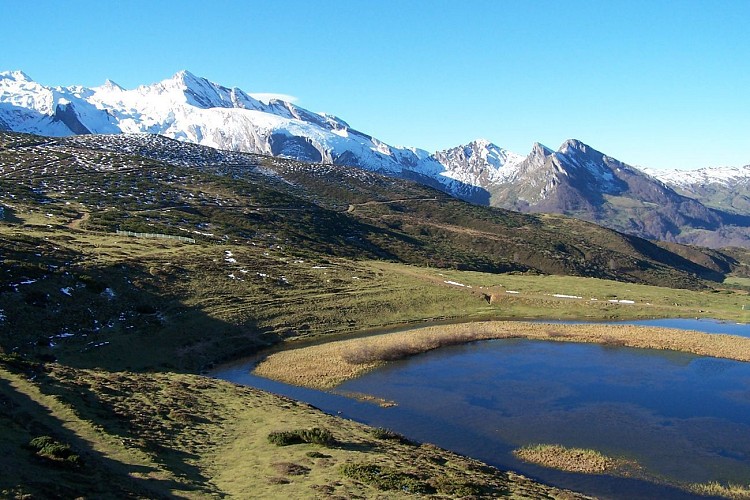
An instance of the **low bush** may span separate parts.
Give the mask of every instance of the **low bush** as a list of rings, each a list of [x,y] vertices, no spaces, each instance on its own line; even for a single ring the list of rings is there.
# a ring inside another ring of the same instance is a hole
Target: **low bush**
[[[73,452],[69,444],[61,443],[49,436],[37,436],[30,441],[28,447],[35,452],[37,456],[60,463],[73,466],[81,466],[81,457]]]
[[[341,471],[343,475],[355,480],[372,486],[380,490],[395,490],[415,494],[431,494],[437,492],[434,488],[415,475],[407,473],[400,472],[393,468],[371,464],[350,464],[341,465]]]
[[[395,441],[402,444],[412,445],[416,444],[404,436],[389,429],[385,428],[377,427],[379,428],[374,428],[369,432],[377,439],[384,440]]]
[[[316,444],[328,447],[334,446],[336,442],[331,432],[326,429],[316,428],[292,430],[293,431],[277,431],[271,432],[268,436],[269,442],[278,446],[284,446],[307,443],[312,444]]]
[[[448,476],[438,476],[432,483],[438,493],[455,497],[473,497],[482,496],[483,490],[481,486],[475,483],[458,480],[455,478]]]
[[[299,431],[274,431],[269,434],[268,437],[269,442],[278,446],[285,446],[299,444],[305,443],[304,442],[298,432]]]

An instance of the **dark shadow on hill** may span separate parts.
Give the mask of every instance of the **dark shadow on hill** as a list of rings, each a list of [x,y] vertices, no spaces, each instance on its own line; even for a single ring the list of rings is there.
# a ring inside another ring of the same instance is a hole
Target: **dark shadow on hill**
[[[16,216],[15,210],[8,206],[0,206],[0,223],[14,224],[18,224],[23,221]]]
[[[630,243],[636,250],[654,261],[664,265],[696,276],[702,279],[714,282],[721,283],[725,277],[725,273],[730,272],[731,263],[727,262],[724,269],[720,270],[703,265],[659,246],[651,241],[627,235],[626,237]],[[699,257],[695,255],[696,260]]]
[[[174,498],[174,492],[194,488],[170,480],[158,479],[153,475],[158,472],[154,467],[129,464],[111,459],[91,447],[88,442],[69,429],[45,407],[11,386],[8,380],[0,378],[0,417],[3,439],[0,447],[4,450],[0,458],[1,470],[13,470],[13,474],[0,476],[0,490],[6,489],[31,494],[36,498]],[[76,463],[36,453],[29,445],[31,440],[42,436],[49,436],[61,446],[69,445],[71,453],[79,456],[80,460]],[[5,363],[0,363],[4,368],[8,368]]]

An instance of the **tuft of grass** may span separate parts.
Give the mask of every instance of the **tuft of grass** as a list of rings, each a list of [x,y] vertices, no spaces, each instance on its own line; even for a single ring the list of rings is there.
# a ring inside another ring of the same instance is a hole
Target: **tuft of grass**
[[[726,485],[718,482],[709,482],[707,483],[694,483],[689,486],[690,491],[694,492],[701,495],[710,496],[715,496],[727,498],[734,500],[746,500],[750,499],[750,484],[744,485],[730,483]]]
[[[370,431],[373,437],[380,440],[393,441],[401,444],[412,445],[416,445],[416,443],[410,440],[404,436],[392,430],[380,427],[371,429]]]
[[[556,444],[534,444],[517,449],[512,452],[516,457],[524,461],[534,463],[541,466],[571,472],[590,474],[616,473],[625,469],[638,468],[636,463],[624,459],[609,457],[596,450],[579,448],[569,448]]]
[[[451,476],[441,475],[433,480],[431,483],[435,488],[439,494],[448,495],[459,498],[472,497],[476,497],[480,496],[484,493],[484,489],[481,485],[471,481],[461,480]]]

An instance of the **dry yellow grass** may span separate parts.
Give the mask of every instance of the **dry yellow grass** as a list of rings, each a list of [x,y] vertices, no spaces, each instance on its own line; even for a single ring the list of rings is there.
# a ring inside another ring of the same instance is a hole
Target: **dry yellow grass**
[[[626,325],[600,325],[594,324],[578,325],[496,321],[434,326],[400,332],[340,341],[273,353],[256,366],[254,374],[295,385],[328,390],[346,380],[352,379],[387,362],[445,346],[490,339],[521,338],[556,341],[584,342],[640,348],[683,351],[699,355],[746,361],[750,361],[750,338],[672,329]]]
[[[637,467],[635,463],[622,459],[609,457],[595,450],[578,448],[567,448],[561,445],[542,444],[523,447],[513,451],[515,456],[524,461],[534,463],[544,467],[553,468],[570,472],[589,474],[615,473],[622,469]]]
[[[750,485],[744,485],[730,484],[726,485],[715,482],[708,483],[694,484],[689,488],[694,492],[702,495],[711,496],[717,496],[727,498],[734,500],[746,500],[750,499]]]

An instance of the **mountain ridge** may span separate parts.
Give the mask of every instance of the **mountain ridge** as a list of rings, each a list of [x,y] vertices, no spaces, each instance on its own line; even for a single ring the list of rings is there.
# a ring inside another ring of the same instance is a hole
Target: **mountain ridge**
[[[566,140],[556,152],[536,142],[527,156],[506,150],[484,139],[433,153],[418,148],[394,147],[349,126],[347,122],[331,114],[315,113],[278,98],[264,103],[239,88],[227,88],[184,70],[160,82],[127,90],[109,80],[99,87],[44,87],[21,71],[0,72],[0,129],[53,136],[89,134],[149,133],[221,149],[285,157],[310,162],[353,166],[420,182],[467,201],[521,211],[563,213],[651,239],[700,244],[713,247],[731,245],[750,246],[750,186],[734,197],[735,185],[750,185],[750,169],[736,169],[733,183],[714,181],[710,170],[702,171],[701,183],[713,186],[709,191],[674,174],[662,176],[623,163],[575,139]]]

